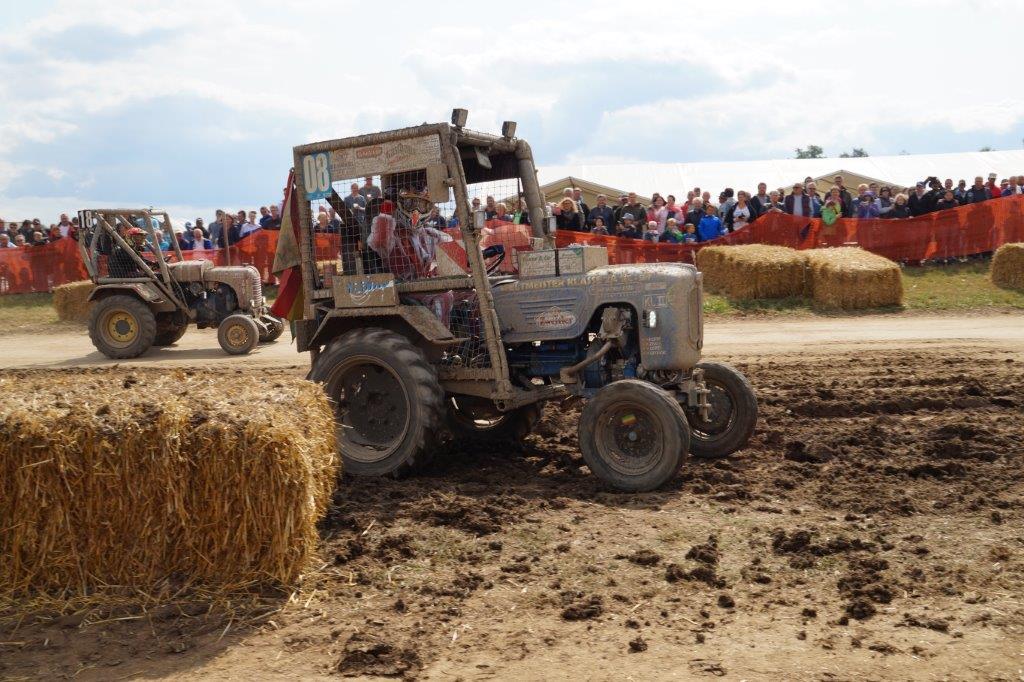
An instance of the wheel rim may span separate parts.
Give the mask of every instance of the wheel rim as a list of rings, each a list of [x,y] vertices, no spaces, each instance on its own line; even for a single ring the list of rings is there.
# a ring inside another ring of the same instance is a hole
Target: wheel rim
[[[139,333],[139,325],[133,314],[123,310],[111,310],[104,318],[101,325],[108,342],[117,347],[122,348],[132,345]]]
[[[390,366],[370,356],[355,356],[347,359],[334,370],[330,382],[332,399],[334,403],[338,446],[343,455],[358,462],[371,463],[385,459],[400,447],[408,431],[411,419],[411,405],[402,381]]]
[[[231,325],[226,332],[226,338],[229,345],[233,348],[244,348],[250,341],[250,331],[243,323],[237,323]]]
[[[460,398],[453,397],[449,400],[453,417],[464,427],[475,430],[484,431],[498,427],[507,419],[508,415],[499,411],[488,401],[462,397]]]
[[[619,474],[630,476],[641,476],[654,469],[663,458],[665,448],[661,425],[653,412],[641,405],[630,402],[617,402],[606,407],[599,416],[595,433],[596,449],[604,462]]]
[[[696,409],[688,409],[687,413],[693,435],[699,437],[703,440],[713,439],[722,435],[728,431],[735,419],[735,403],[731,394],[723,384],[712,380],[705,379],[705,384],[710,392],[708,397],[709,405],[709,421],[703,421]]]

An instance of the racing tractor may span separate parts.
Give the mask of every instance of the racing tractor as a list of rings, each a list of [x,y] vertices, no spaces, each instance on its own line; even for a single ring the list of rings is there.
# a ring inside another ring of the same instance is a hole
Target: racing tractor
[[[179,340],[192,322],[199,328],[216,327],[221,348],[229,354],[247,354],[258,344],[276,341],[285,329],[283,321],[270,315],[263,296],[259,271],[251,266],[215,266],[212,261],[201,259],[186,260],[172,230],[167,213],[150,209],[92,209],[78,212],[81,229],[79,240],[80,253],[92,282],[96,285],[89,297],[93,304],[88,323],[90,338],[97,349],[109,358],[123,359],[141,356],[152,347],[170,346]]]
[[[702,276],[692,265],[677,263],[609,265],[607,249],[593,246],[555,248],[555,221],[542,196],[529,144],[515,136],[515,122],[504,123],[501,136],[466,129],[466,110],[455,109],[451,121],[294,147],[294,184],[285,209],[295,226],[303,296],[303,317],[295,322],[298,351],[311,353],[310,379],[323,384],[335,411],[338,449],[347,473],[359,476],[399,475],[427,461],[445,433],[462,440],[518,442],[532,430],[546,401],[583,401],[578,444],[591,471],[614,489],[647,492],[677,475],[688,453],[700,458],[722,458],[745,446],[755,428],[758,407],[752,388],[740,371],[720,362],[702,362]]]

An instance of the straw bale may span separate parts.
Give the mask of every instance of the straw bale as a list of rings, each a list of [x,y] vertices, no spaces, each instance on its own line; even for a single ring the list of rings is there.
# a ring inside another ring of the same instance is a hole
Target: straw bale
[[[87,300],[94,288],[94,284],[90,281],[78,281],[58,286],[53,289],[52,304],[59,320],[83,323],[87,323],[93,302]]]
[[[321,388],[297,378],[271,379],[190,370],[97,370],[0,372],[0,479],[0,596],[60,595],[72,599],[114,587],[156,593],[188,587],[218,591],[293,583],[312,558],[319,538],[315,526],[330,499],[337,473],[332,411]]]
[[[817,249],[806,251],[809,267],[809,278],[811,294],[815,302],[823,305],[845,309],[859,309],[898,305],[902,305],[903,289],[900,268],[895,262],[855,247]]]
[[[711,291],[722,293],[734,299],[781,298],[804,295],[806,260],[803,253],[786,247],[752,244],[751,245],[706,247],[699,250],[696,259],[697,266],[704,274],[704,285]]]
[[[1012,243],[1001,246],[994,255],[991,266],[991,278],[993,283],[1001,288],[1010,289],[1024,290],[1024,243]]]

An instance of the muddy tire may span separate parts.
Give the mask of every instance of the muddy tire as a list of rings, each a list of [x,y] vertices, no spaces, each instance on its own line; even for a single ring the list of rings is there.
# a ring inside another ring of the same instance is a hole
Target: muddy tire
[[[161,313],[156,316],[156,335],[152,346],[160,347],[169,346],[177,342],[184,334],[188,327],[188,323],[187,318],[183,321],[177,313]]]
[[[118,294],[105,297],[95,303],[91,311],[88,325],[90,338],[96,349],[109,358],[116,359],[126,359],[141,356],[153,346],[156,335],[156,320],[151,308],[134,296],[125,294]]]
[[[267,325],[268,329],[266,333],[260,332],[259,343],[271,343],[275,341],[282,335],[285,328],[284,320],[271,316],[267,315],[260,319]]]
[[[254,319],[248,315],[242,314],[233,314],[224,318],[218,327],[218,341],[224,351],[232,355],[242,355],[247,354],[253,350],[259,342],[259,328]]]
[[[744,447],[752,436],[756,426],[758,411],[756,396],[752,387],[744,375],[728,364],[715,362],[704,362],[697,365],[704,373],[705,384],[711,391],[711,422],[703,422],[695,409],[686,408],[686,414],[691,430],[690,453],[695,456],[708,459],[723,458]]]
[[[323,384],[335,413],[338,449],[346,473],[362,476],[404,475],[427,460],[435,447],[443,424],[444,396],[435,372],[423,352],[400,335],[377,327],[349,331],[333,340],[319,355],[309,377],[314,381]]]
[[[539,404],[533,404],[502,413],[488,400],[471,396],[449,395],[446,400],[446,422],[449,430],[455,438],[461,440],[466,439],[481,442],[504,442],[521,443],[525,437],[531,433],[541,416],[542,409]]]
[[[579,427],[579,443],[584,458],[593,473],[613,487],[625,492],[640,492],[656,489],[674,477],[682,465],[690,446],[689,427],[683,410],[672,395],[658,386],[640,380],[620,380],[602,388],[584,406]]]

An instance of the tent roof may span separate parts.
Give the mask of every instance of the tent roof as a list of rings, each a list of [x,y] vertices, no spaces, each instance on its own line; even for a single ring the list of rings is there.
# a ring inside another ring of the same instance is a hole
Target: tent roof
[[[726,187],[754,192],[759,182],[766,182],[770,188],[786,187],[807,177],[831,179],[835,174],[854,175],[901,187],[909,187],[931,175],[955,180],[965,179],[970,185],[977,174],[986,178],[990,172],[995,172],[1000,180],[1008,176],[1024,174],[1024,151],[1003,151],[908,155],[848,158],[796,159],[721,162],[596,164],[542,166],[538,169],[541,186],[562,182],[567,186],[571,177],[581,186],[584,179],[590,185],[600,185],[607,194],[636,191],[639,195],[649,197],[655,192],[680,195],[696,186],[715,195]],[[844,179],[847,185],[854,184]]]

